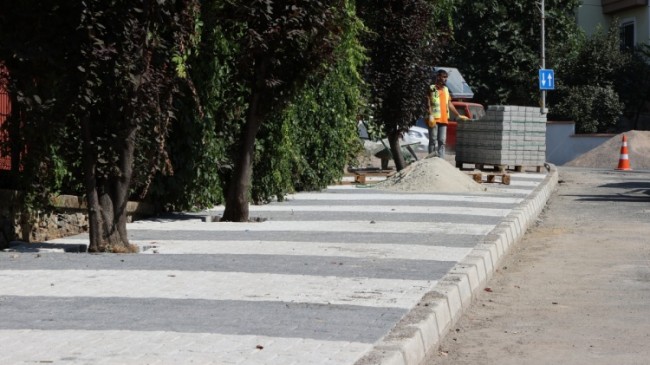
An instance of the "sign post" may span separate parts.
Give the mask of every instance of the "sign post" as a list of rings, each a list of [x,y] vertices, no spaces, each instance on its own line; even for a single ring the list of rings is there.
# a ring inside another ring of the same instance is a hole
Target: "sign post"
[[[547,113],[546,104],[546,90],[541,88],[541,70],[544,70],[546,68],[545,61],[545,4],[544,0],[540,0],[540,10],[541,20],[540,18],[541,32],[540,30],[541,36],[540,54],[541,62],[540,79],[541,101],[541,108],[540,112],[544,115]]]

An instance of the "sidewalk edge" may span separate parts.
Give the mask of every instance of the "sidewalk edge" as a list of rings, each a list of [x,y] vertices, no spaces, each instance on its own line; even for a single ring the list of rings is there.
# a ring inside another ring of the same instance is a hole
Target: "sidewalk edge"
[[[433,291],[427,293],[413,309],[409,311],[387,336],[378,342],[371,351],[358,360],[354,365],[419,365],[447,334],[463,313],[467,309],[478,292],[484,289],[488,281],[494,273],[500,261],[508,252],[510,248],[519,242],[527,230],[538,217],[557,185],[559,179],[557,167],[549,163],[549,173],[536,189],[532,192],[499,224],[485,236],[484,241],[475,247],[465,259],[454,266],[447,275],[440,280]]]

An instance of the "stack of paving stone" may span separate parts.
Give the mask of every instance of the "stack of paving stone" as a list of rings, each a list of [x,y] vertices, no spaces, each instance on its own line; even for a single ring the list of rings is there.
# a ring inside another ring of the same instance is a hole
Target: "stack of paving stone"
[[[546,116],[540,113],[540,108],[519,106],[496,106],[490,105],[482,119],[465,122],[458,122],[457,131],[456,160],[457,166],[462,167],[462,163],[471,163],[479,165],[494,165],[503,168],[512,166],[518,169],[524,166],[532,166],[541,167],[545,162],[546,140]]]

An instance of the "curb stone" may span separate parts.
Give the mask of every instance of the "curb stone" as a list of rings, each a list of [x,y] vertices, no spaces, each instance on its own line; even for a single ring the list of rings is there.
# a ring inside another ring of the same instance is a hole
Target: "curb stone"
[[[549,172],[541,184],[491,232],[485,238],[483,242],[478,245],[442,279],[438,283],[435,289],[424,295],[420,301],[391,331],[387,336],[376,344],[374,348],[355,363],[355,365],[419,365],[447,334],[471,303],[478,292],[484,289],[502,258],[508,253],[510,248],[519,242],[531,224],[535,222],[558,183],[558,172],[555,166],[549,164]]]

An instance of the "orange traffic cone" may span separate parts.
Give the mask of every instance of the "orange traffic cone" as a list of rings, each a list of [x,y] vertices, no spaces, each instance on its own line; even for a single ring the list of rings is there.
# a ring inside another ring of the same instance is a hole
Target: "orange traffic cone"
[[[618,165],[617,170],[632,170],[630,166],[628,151],[627,144],[627,139],[625,135],[623,135],[622,140],[622,146],[620,152],[620,157]]]

